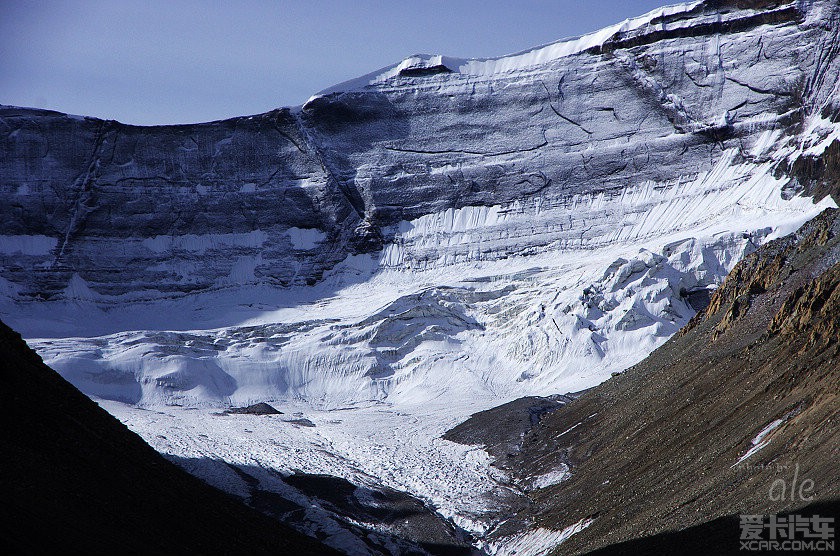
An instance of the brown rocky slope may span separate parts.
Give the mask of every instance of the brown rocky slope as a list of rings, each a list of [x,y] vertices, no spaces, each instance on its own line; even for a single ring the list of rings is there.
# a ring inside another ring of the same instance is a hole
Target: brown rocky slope
[[[559,531],[581,520],[594,517],[591,525],[554,548],[556,554],[580,554],[601,548],[600,553],[658,553],[675,550],[711,554],[739,552],[738,514],[779,514],[807,507],[836,514],[840,495],[840,397],[840,210],[829,209],[792,235],[767,244],[741,262],[714,295],[707,310],[696,317],[683,331],[640,363],[547,416],[525,438],[520,452],[507,462],[521,484],[568,463],[572,474],[561,483],[529,492],[530,507],[498,527],[493,536],[498,539],[538,527]],[[756,442],[756,437],[779,419],[779,424]],[[754,442],[763,446],[744,459]]]

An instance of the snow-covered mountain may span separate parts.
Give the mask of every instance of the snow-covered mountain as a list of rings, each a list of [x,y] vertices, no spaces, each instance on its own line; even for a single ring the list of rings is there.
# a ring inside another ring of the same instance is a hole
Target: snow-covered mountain
[[[835,201],[818,197],[825,176],[835,171],[840,135],[840,8],[834,0],[707,0],[666,7],[601,31],[496,59],[470,60],[423,54],[321,92],[299,107],[207,124],[142,127],[11,106],[0,109],[0,286],[2,318],[25,335],[50,366],[126,421],[162,452],[204,456],[360,478],[413,492],[474,531],[488,526],[481,497],[497,487],[480,456],[464,471],[464,448],[432,440],[471,412],[527,394],[563,393],[588,388],[642,359],[688,321],[736,262],[767,240],[788,233]],[[225,438],[159,440],[157,430],[202,426],[191,417],[218,407],[261,401],[284,403],[315,416],[316,432],[289,436],[298,454],[268,454],[231,427],[218,429]],[[155,417],[124,404],[150,408],[188,406],[200,412]],[[341,423],[329,416],[349,406],[358,412]]]
[[[209,124],[145,128],[15,108],[3,108],[2,291],[12,301],[3,312],[29,337],[120,333],[100,339],[42,348],[52,363],[92,393],[137,401],[221,402],[292,396],[342,402],[401,395],[435,395],[461,385],[503,397],[522,391],[586,387],[638,360],[694,314],[685,293],[714,287],[744,252],[819,211],[779,169],[825,149],[838,133],[831,119],[838,73],[835,2],[757,3],[696,2],[658,10],[596,33],[494,60],[463,60],[421,55],[316,95],[302,107]],[[215,329],[174,335],[126,330]],[[455,384],[430,384],[440,368]]]

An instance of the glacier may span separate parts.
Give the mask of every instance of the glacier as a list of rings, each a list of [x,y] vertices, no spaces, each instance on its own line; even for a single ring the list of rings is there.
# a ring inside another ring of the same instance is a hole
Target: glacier
[[[373,481],[416,494],[467,530],[481,534],[493,526],[492,500],[506,487],[483,453],[438,439],[443,432],[472,413],[519,397],[581,391],[638,362],[686,324],[736,263],[763,243],[792,231],[836,201],[815,195],[807,174],[795,174],[840,144],[840,8],[833,1],[707,0],[665,7],[594,33],[495,59],[467,60],[438,55],[413,55],[390,67],[324,90],[300,106],[225,121],[175,126],[140,127],[26,108],[0,107],[0,212],[0,316],[23,334],[49,365],[133,428],[160,451],[173,456],[214,458],[288,472],[328,473],[361,483]],[[214,420],[213,410],[263,401],[310,418],[316,428],[266,426],[243,436],[240,419]]]

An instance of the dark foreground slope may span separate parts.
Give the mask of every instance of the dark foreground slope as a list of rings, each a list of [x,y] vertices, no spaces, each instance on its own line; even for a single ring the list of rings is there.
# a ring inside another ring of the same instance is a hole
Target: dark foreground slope
[[[577,554],[644,537],[642,541],[616,546],[603,553],[669,553],[674,550],[713,554],[739,552],[739,514],[774,514],[793,512],[810,505],[815,513],[837,512],[840,491],[840,210],[828,210],[791,236],[770,243],[741,262],[714,295],[706,312],[699,315],[678,335],[639,364],[543,418],[508,465],[517,470],[520,484],[567,463],[572,475],[561,483],[530,493],[531,507],[496,530],[499,537],[535,527],[559,530],[592,516],[592,524],[557,547],[557,554]],[[778,419],[780,424],[761,438],[768,443],[742,461],[758,435]]]
[[[0,430],[0,448],[2,455],[0,523],[0,548],[4,553],[171,554],[329,554],[333,551],[285,527],[216,490],[167,461],[133,433],[45,365],[12,330],[0,322],[0,390],[4,424]]]

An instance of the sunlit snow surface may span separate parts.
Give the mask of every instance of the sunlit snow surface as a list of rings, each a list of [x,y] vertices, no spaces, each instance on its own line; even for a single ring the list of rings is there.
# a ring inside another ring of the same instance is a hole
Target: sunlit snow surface
[[[528,394],[562,393],[587,388],[639,361],[685,324],[694,313],[684,293],[716,287],[736,262],[763,242],[794,229],[832,203],[829,199],[815,205],[810,198],[781,199],[781,183],[770,175],[771,164],[736,164],[726,155],[712,171],[669,184],[638,184],[609,199],[603,194],[576,197],[567,205],[546,208],[536,201],[503,207],[468,207],[425,216],[400,225],[393,242],[379,255],[351,256],[317,287],[281,291],[243,287],[168,301],[126,303],[108,309],[84,300],[84,280],[70,284],[80,295],[64,307],[30,305],[17,322],[47,322],[51,335],[100,334],[111,329],[145,328],[95,337],[32,340],[46,361],[89,394],[144,406],[167,404],[214,407],[268,400],[297,399],[327,408],[376,400],[394,404],[416,404],[437,400],[498,402]]]
[[[738,165],[725,156],[713,171],[662,187],[641,183],[614,199],[579,197],[568,207],[514,206],[451,210],[401,224],[396,241],[380,255],[351,257],[319,286],[298,291],[224,290],[213,296],[98,311],[77,300],[75,313],[88,315],[88,323],[67,323],[69,329],[144,322],[159,328],[94,337],[32,340],[32,345],[54,367],[165,454],[189,458],[208,458],[290,472],[324,473],[400,489],[421,497],[465,529],[481,534],[491,523],[492,497],[504,489],[483,450],[440,440],[440,435],[472,413],[524,395],[562,393],[588,388],[644,358],[695,314],[680,291],[716,287],[739,259],[766,240],[792,230],[833,203],[797,197],[785,202],[768,166]],[[480,261],[471,260],[470,254],[518,235],[532,239],[542,233],[547,247]],[[217,408],[268,400],[287,415],[282,417],[214,416]],[[220,322],[217,305],[231,304],[235,326],[165,332],[165,322],[183,328],[189,322]],[[284,421],[298,411],[315,423],[315,428],[299,427]],[[207,478],[236,493],[236,477]],[[568,221],[589,221],[567,229]]]

